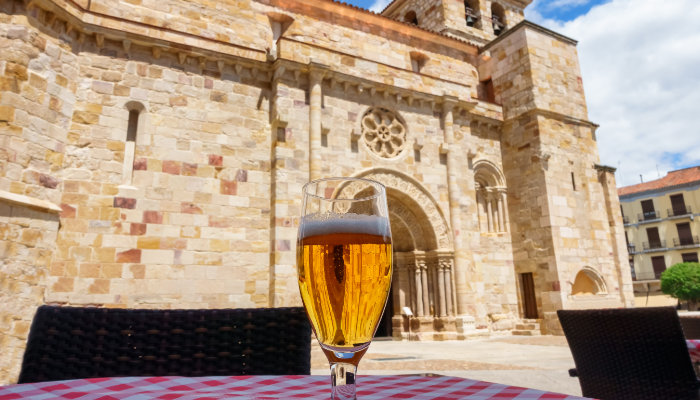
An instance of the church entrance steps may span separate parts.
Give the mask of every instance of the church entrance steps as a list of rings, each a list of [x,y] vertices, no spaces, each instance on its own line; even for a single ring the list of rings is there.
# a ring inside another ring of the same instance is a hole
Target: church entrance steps
[[[516,336],[537,336],[541,335],[541,329],[539,321],[535,319],[523,319],[521,322],[516,324],[512,334]]]

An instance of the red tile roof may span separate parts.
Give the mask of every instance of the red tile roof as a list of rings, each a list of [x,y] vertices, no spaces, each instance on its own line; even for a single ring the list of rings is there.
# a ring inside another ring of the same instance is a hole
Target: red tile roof
[[[664,188],[677,186],[695,182],[700,182],[700,166],[697,166],[689,168],[667,172],[669,173],[662,178],[655,180],[634,185],[622,187],[618,189],[618,195],[621,196],[650,191],[657,190]]]

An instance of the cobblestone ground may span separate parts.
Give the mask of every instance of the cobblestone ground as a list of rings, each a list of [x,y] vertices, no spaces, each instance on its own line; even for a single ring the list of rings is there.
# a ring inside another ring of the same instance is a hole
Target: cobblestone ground
[[[463,377],[575,395],[581,395],[578,380],[568,376],[568,369],[575,367],[565,338],[560,336],[546,336],[524,337],[510,336],[509,337],[483,338],[464,341],[420,342],[395,341],[378,339],[374,341],[360,364],[359,374],[385,374],[430,373]],[[327,374],[328,364],[318,345],[315,341],[312,346],[312,374]]]

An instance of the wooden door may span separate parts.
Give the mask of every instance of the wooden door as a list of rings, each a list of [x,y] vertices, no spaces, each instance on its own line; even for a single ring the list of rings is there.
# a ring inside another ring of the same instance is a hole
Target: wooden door
[[[655,228],[647,228],[647,233],[649,248],[651,249],[658,248],[662,247],[661,244],[660,236],[659,235],[658,228],[654,227]]]
[[[682,261],[685,263],[689,262],[693,262],[697,263],[698,261],[698,253],[696,252],[692,252],[694,253],[683,253],[682,256]]]
[[[674,215],[682,215],[686,214],[686,208],[683,196],[683,194],[677,194],[670,196],[672,207],[673,216]]]
[[[691,232],[690,223],[681,223],[677,224],[677,228],[679,239],[680,245],[689,245],[693,244],[693,240]]]
[[[653,268],[656,279],[658,279],[663,271],[667,270],[666,269],[665,259],[664,256],[656,256],[651,258]]]
[[[646,220],[650,219],[654,219],[656,218],[656,214],[653,203],[653,200],[650,199],[648,200],[641,201],[641,203],[643,214],[643,219]]]
[[[521,285],[524,317],[528,319],[537,319],[538,317],[537,305],[535,293],[535,289],[533,275],[532,273],[521,273]]]

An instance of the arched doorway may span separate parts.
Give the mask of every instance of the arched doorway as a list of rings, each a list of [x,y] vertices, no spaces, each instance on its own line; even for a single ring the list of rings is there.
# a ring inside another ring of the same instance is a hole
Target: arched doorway
[[[446,220],[430,193],[412,178],[395,171],[383,169],[374,169],[355,175],[382,182],[386,187],[393,241],[394,257],[394,267],[391,294],[376,336],[392,336],[396,338],[407,337],[410,322],[412,331],[416,333],[413,324],[419,325],[426,336],[438,331],[450,330],[450,323],[445,321],[456,314],[456,294],[453,277],[454,253]],[[402,315],[403,307],[409,307],[413,315],[412,321]],[[352,196],[356,194],[350,186],[342,189]]]

